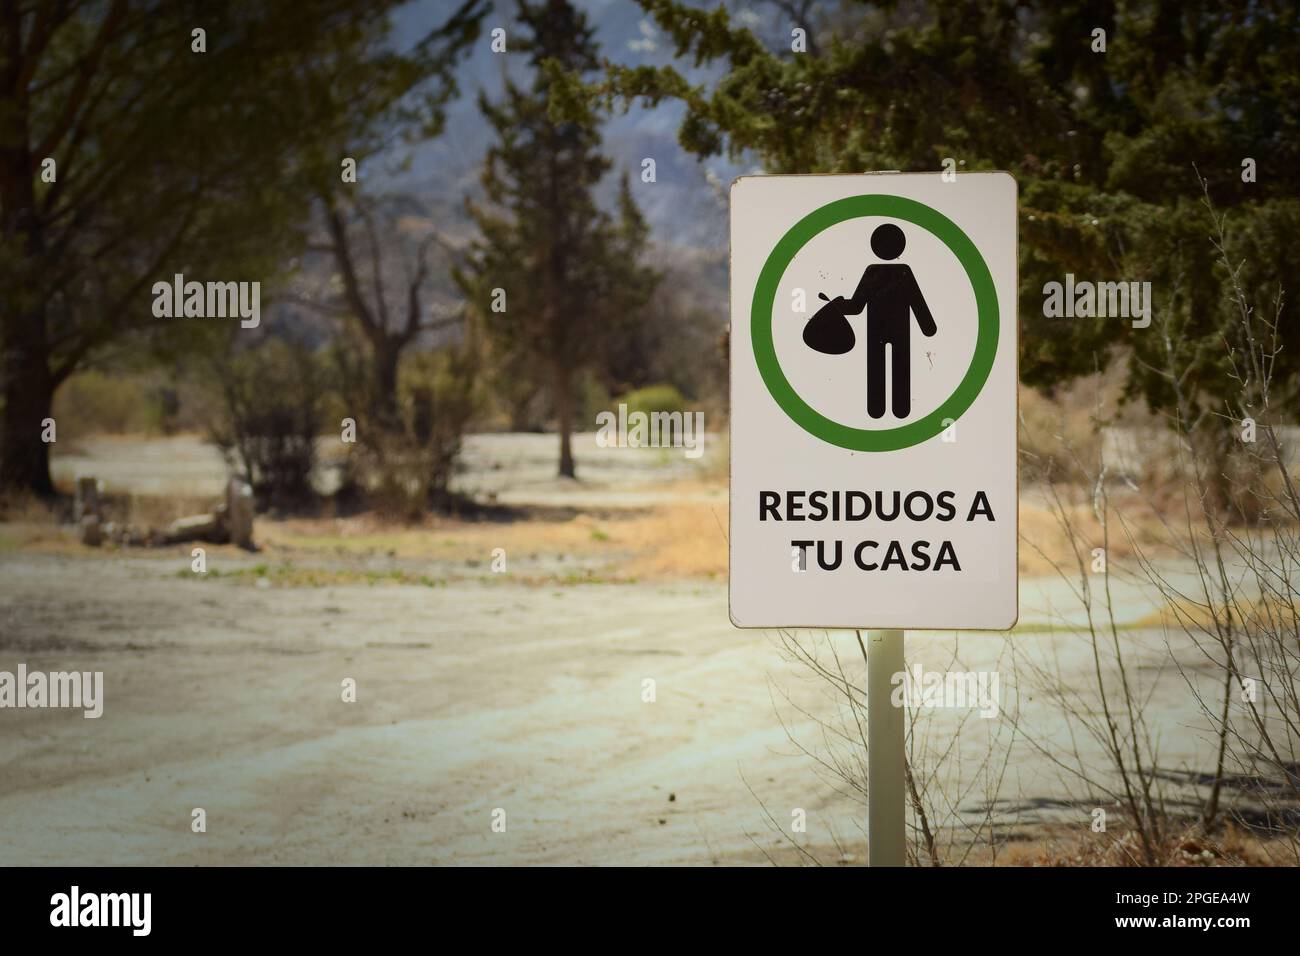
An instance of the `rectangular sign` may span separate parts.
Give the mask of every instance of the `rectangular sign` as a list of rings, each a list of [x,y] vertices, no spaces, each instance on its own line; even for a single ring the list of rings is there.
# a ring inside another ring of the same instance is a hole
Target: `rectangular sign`
[[[1017,186],[1009,173],[943,173],[741,177],[731,189],[731,333],[730,615],[738,627],[1009,629],[1017,621]]]

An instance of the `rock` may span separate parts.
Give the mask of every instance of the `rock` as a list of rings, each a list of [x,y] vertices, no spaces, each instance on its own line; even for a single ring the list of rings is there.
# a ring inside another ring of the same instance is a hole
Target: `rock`
[[[102,517],[98,480],[91,475],[77,478],[77,487],[74,508],[74,518],[78,521],[89,516],[98,519]]]
[[[195,540],[212,541],[218,538],[222,529],[219,517],[214,514],[203,514],[184,517],[172,522],[164,533],[163,538],[166,543],[176,543]]]
[[[92,547],[99,547],[103,541],[103,532],[98,515],[91,514],[81,518],[80,525],[80,536],[83,544]]]

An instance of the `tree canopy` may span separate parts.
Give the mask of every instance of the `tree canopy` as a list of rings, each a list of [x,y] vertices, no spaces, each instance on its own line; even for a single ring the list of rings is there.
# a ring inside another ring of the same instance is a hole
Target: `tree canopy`
[[[630,67],[610,61],[600,83],[566,86],[556,108],[580,112],[598,101],[654,104],[673,97],[687,105],[679,141],[695,154],[755,157],[768,173],[939,170],[947,157],[964,169],[1009,169],[1020,182],[1021,377],[1026,383],[1049,389],[1120,354],[1128,355],[1128,392],[1165,411],[1176,405],[1168,370],[1172,360],[1194,416],[1218,409],[1239,387],[1228,352],[1241,346],[1228,273],[1214,247],[1201,176],[1217,212],[1226,214],[1225,259],[1245,263],[1239,277],[1250,302],[1272,304],[1283,281],[1300,271],[1300,162],[1300,10],[1286,2],[1148,0],[1139,3],[963,1],[830,5],[788,26],[813,31],[805,52],[769,45],[721,8],[705,11],[675,0],[637,0],[672,41],[678,59],[724,67],[717,82],[691,83],[674,67]],[[1152,281],[1156,322],[1145,330],[1116,319],[1045,318],[1043,286],[1069,272],[1090,280]],[[1300,325],[1284,323],[1276,379],[1293,389],[1300,369]]]
[[[569,440],[574,372],[591,364],[610,345],[618,329],[633,321],[656,284],[655,273],[640,262],[649,231],[623,178],[617,218],[598,205],[593,191],[612,166],[600,152],[600,118],[593,112],[557,121],[550,112],[555,72],[580,79],[599,68],[598,52],[586,17],[567,0],[548,0],[542,3],[519,3],[519,19],[528,34],[513,41],[515,50],[527,54],[533,81],[526,88],[508,79],[500,103],[480,95],[480,107],[498,138],[488,151],[482,180],[487,203],[467,203],[480,234],[459,277],[463,289],[503,354],[517,353],[541,364],[549,375],[561,433],[560,474],[575,475]]]
[[[360,158],[377,148],[399,118],[407,128],[415,115],[436,130],[442,105],[454,90],[450,61],[475,32],[484,10],[480,0],[460,4],[440,27],[408,51],[396,51],[389,39],[389,15],[398,3],[345,0],[243,0],[218,5],[187,0],[103,0],[80,3],[0,4],[0,329],[6,361],[0,486],[53,491],[40,427],[59,383],[86,364],[213,334],[203,323],[154,318],[150,306],[149,286],[178,272],[203,280],[262,280],[291,254],[321,183],[337,176],[344,154]]]

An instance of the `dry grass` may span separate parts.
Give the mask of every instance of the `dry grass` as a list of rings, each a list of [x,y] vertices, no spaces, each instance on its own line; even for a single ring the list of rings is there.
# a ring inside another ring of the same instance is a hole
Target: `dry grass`
[[[32,525],[48,525],[58,520],[57,509],[36,496],[28,494],[8,494],[0,497],[0,522],[23,526]]]
[[[1033,834],[1000,847],[995,864],[1002,866],[1083,867],[1131,867],[1143,857],[1136,833],[1093,833],[1087,829],[1049,828],[1045,834]],[[1162,848],[1160,865],[1174,867],[1227,867],[1276,865],[1290,857],[1290,845],[1285,841],[1268,841],[1242,828],[1228,824],[1220,833],[1206,835],[1193,825],[1170,837]],[[976,865],[989,863],[987,848],[982,848],[967,862]]]
[[[1170,531],[1150,509],[1138,501],[1116,500],[1112,492],[1112,505],[1120,509],[1109,517],[1109,539],[1104,538],[1102,525],[1090,503],[1081,500],[1083,491],[1075,490],[1075,501],[1064,504],[1060,514],[1037,493],[1022,493],[1019,511],[1020,548],[1018,565],[1021,574],[1027,576],[1055,574],[1054,562],[1069,574],[1077,573],[1077,563],[1067,528],[1063,525],[1062,516],[1072,525],[1081,544],[1086,546],[1082,556],[1089,565],[1092,560],[1091,549],[1106,546],[1108,562],[1135,558],[1138,551],[1151,558],[1169,557],[1177,553],[1170,539]]]
[[[725,506],[688,505],[674,508],[659,508],[653,513],[615,527],[611,532],[614,540],[621,542],[636,554],[628,567],[634,577],[692,577],[712,579],[726,579],[728,567],[728,514]]]
[[[560,560],[577,559],[597,567],[604,580],[690,578],[725,579],[727,568],[726,510],[722,507],[687,504],[559,517],[542,513],[511,522],[464,521],[432,518],[415,527],[387,524],[370,515],[344,519],[259,522],[257,538],[268,550],[323,556],[354,557],[384,556],[397,559],[448,561],[469,564],[486,564],[495,548],[503,548],[509,556]]]
[[[351,562],[375,558],[460,564],[480,568],[489,564],[494,549],[504,548],[509,560],[579,563],[609,581],[694,578],[722,580],[727,574],[727,507],[690,503],[574,514],[537,510],[512,521],[475,521],[430,517],[415,525],[386,521],[374,513],[345,518],[258,519],[254,533],[260,548],[273,560],[321,563],[329,561]],[[56,513],[34,501],[20,508],[10,507],[0,528],[0,548],[90,555],[98,552],[79,543],[74,525],[60,524]],[[144,527],[162,527],[178,517],[210,510],[214,502],[205,498],[135,496],[107,502],[107,518]],[[300,567],[294,574],[280,577],[275,583],[306,582],[310,576]],[[108,553],[116,549],[107,546],[97,553]]]
[[[348,518],[259,521],[256,528],[258,542],[269,548],[339,556],[380,556],[416,560],[487,561],[494,548],[504,548],[508,554],[598,555],[612,550],[601,528],[607,524],[598,514],[558,517],[537,515],[514,521],[469,521],[430,517],[414,525],[386,521],[373,513]]]
[[[684,502],[637,509],[614,509],[576,514],[544,510],[524,511],[516,521],[463,520],[430,516],[415,525],[389,521],[373,513],[344,518],[258,519],[255,529],[258,545],[270,554],[309,560],[383,558],[482,565],[490,560],[494,548],[504,548],[509,557],[582,562],[608,580],[684,579],[725,580],[728,566],[728,511],[725,503]],[[1019,573],[1028,576],[1053,574],[1052,560],[1072,571],[1074,559],[1069,540],[1058,519],[1035,494],[1025,494],[1020,505]],[[0,547],[79,553],[93,551],[78,544],[73,526],[58,524],[59,514],[32,498],[10,504],[0,525]],[[217,502],[206,496],[108,496],[105,509],[107,519],[144,528],[162,528],[178,517],[209,511]],[[1149,555],[1168,553],[1158,521],[1129,521],[1134,537],[1112,524],[1109,560],[1132,558],[1135,540]],[[1101,529],[1089,506],[1080,502],[1066,508],[1083,541],[1101,544]],[[680,486],[683,493],[711,486],[693,483]]]

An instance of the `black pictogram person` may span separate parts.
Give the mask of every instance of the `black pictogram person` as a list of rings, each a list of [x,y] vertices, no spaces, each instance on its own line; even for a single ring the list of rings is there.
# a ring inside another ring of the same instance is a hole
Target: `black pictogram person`
[[[911,401],[910,358],[911,317],[913,313],[923,334],[928,337],[936,335],[937,327],[909,266],[903,263],[883,262],[867,266],[852,298],[841,300],[844,315],[857,315],[867,308],[868,377],[868,413],[873,419],[885,415],[886,345],[890,350],[889,373],[894,417],[904,418],[909,414]],[[882,260],[895,260],[904,250],[906,242],[902,229],[892,224],[883,224],[873,231],[870,241],[872,251]]]

